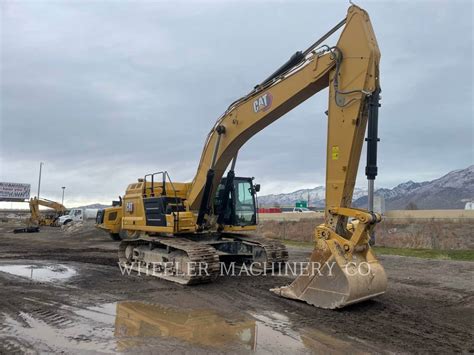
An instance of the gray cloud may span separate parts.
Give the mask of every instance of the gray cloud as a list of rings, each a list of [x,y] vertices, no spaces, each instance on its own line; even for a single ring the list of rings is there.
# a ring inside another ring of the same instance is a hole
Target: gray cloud
[[[41,2],[3,1],[1,7],[1,180],[36,183],[39,160],[45,161],[43,187],[44,197],[60,198],[60,186],[66,185],[72,204],[87,201],[107,201],[122,193],[128,183],[148,172],[167,169],[175,180],[192,180],[207,131],[231,101],[244,94],[286,60],[295,51],[306,47],[344,17],[348,2],[106,2]],[[472,70],[472,5],[470,1],[402,1],[360,3],[370,12],[382,53],[382,74],[383,104],[380,114],[380,174],[376,184],[389,187],[404,181],[432,179],[451,170],[472,164],[473,75]],[[265,194],[324,184],[327,94],[323,93],[314,97],[256,136],[243,148],[239,157],[238,174],[258,177]],[[365,184],[362,172],[365,162],[361,159],[359,184]]]

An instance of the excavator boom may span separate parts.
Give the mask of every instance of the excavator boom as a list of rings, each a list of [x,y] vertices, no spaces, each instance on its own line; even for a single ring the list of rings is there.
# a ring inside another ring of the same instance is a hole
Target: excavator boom
[[[367,120],[363,113],[365,100],[379,87],[378,68],[380,53],[367,13],[356,6],[351,6],[345,19],[314,44],[303,52],[298,52],[284,65],[247,95],[235,101],[216,122],[207,137],[198,168],[187,198],[188,203],[192,210],[198,210],[203,199],[208,199],[213,196],[218,184],[230,162],[237,154],[239,150],[251,137],[318,92],[330,85],[327,171],[327,182],[331,189],[327,195],[327,206],[346,206],[350,205]],[[346,24],[336,47],[319,46],[328,36]],[[212,184],[207,182],[209,168],[214,171]],[[208,195],[203,197],[206,185],[211,185]]]

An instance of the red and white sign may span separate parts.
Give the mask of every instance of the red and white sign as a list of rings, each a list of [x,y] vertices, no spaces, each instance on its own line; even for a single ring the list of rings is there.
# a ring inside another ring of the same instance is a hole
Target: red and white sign
[[[24,201],[30,199],[30,184],[16,183],[4,182],[0,182],[0,201]]]

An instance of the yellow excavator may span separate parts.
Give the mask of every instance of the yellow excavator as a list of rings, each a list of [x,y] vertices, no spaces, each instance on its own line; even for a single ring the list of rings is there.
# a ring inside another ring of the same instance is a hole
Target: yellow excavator
[[[368,13],[354,5],[349,7],[346,17],[306,50],[295,53],[285,64],[246,95],[232,103],[214,125],[207,137],[195,177],[191,183],[173,182],[166,171],[150,174],[129,185],[120,204],[105,210],[99,217],[98,226],[112,233],[120,233],[122,240],[119,249],[119,263],[141,273],[150,271],[150,265],[171,261],[170,266],[153,267],[153,276],[185,284],[191,284],[211,281],[219,274],[219,262],[257,263],[263,269],[281,267],[288,259],[287,249],[278,242],[257,237],[248,232],[256,229],[256,196],[259,186],[253,184],[252,178],[236,177],[234,172],[238,151],[251,137],[318,92],[329,87],[326,176],[326,195],[325,222],[315,229],[315,247],[306,271],[314,270],[314,265],[322,265],[322,272],[304,272],[289,285],[271,290],[284,297],[303,301],[318,307],[334,309],[385,293],[387,281],[384,269],[376,258],[369,242],[375,226],[381,219],[369,203],[369,211],[350,207],[365,134],[367,129],[367,160],[366,173],[369,183],[369,201],[373,201],[373,185],[376,174],[378,110],[380,97],[379,70],[380,53]],[[339,29],[343,29],[336,45],[331,47],[323,43]],[[206,274],[197,271],[197,264],[207,264]]]
[[[67,212],[67,208],[60,203],[43,198],[39,199],[36,197],[29,199],[29,206],[31,215],[30,217],[29,224],[35,226],[60,226],[57,222],[58,218],[63,215]],[[44,211],[40,211],[39,206],[43,206],[48,208],[51,210]]]

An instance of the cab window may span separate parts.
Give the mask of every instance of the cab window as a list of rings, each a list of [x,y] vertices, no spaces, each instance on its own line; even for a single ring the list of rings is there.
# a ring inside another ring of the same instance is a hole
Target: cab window
[[[236,225],[244,225],[255,224],[255,210],[254,197],[252,193],[252,184],[248,181],[235,181],[236,185],[235,188],[235,209]]]

